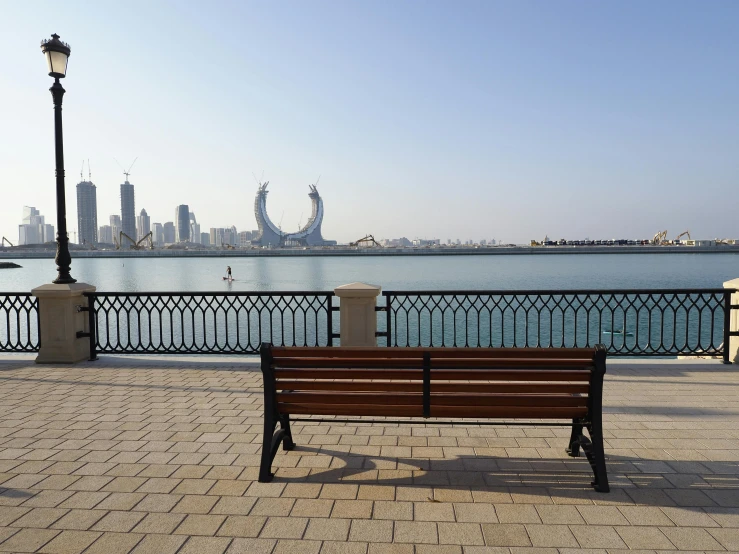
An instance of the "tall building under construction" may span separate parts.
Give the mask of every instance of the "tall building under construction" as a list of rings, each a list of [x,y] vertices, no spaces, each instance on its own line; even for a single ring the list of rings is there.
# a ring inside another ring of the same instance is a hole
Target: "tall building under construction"
[[[121,230],[132,239],[135,239],[137,234],[136,223],[135,202],[134,185],[130,184],[127,179],[124,183],[120,185],[121,209]]]
[[[77,208],[78,230],[78,243],[84,245],[96,245],[98,241],[97,209],[96,194],[96,187],[90,180],[77,183]]]

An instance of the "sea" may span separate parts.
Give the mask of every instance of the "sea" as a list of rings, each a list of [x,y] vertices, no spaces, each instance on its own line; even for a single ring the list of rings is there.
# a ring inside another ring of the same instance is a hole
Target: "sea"
[[[99,258],[73,259],[71,273],[78,281],[95,285],[99,291],[119,292],[172,291],[222,292],[227,291],[329,291],[340,285],[357,282],[379,285],[385,290],[403,291],[426,290],[555,290],[721,288],[724,282],[739,277],[739,253],[645,254],[540,255],[408,256],[338,257],[334,256],[214,258]],[[40,285],[51,282],[57,275],[53,259],[6,259],[22,266],[16,269],[0,269],[0,292],[27,292]],[[231,265],[234,282],[223,281],[227,265]]]

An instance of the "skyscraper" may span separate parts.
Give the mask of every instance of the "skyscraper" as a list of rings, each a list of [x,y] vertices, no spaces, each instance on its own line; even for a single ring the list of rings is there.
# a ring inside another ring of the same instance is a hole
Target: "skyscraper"
[[[165,244],[171,244],[175,242],[176,235],[175,231],[175,227],[173,222],[166,222],[163,227],[163,231],[164,239]]]
[[[164,233],[164,229],[161,223],[154,223],[152,226],[152,241],[154,245],[159,247],[164,246],[165,242]]]
[[[113,243],[113,239],[112,228],[110,225],[104,225],[99,227],[98,236],[98,243],[111,244]]]
[[[96,187],[90,180],[77,183],[77,206],[78,228],[78,244],[95,245],[98,243],[97,209],[96,194]]]
[[[121,203],[121,230],[133,240],[136,236],[136,223],[134,186],[126,180],[125,183],[120,185]]]
[[[191,242],[201,244],[201,239],[200,226],[197,222],[194,212],[189,212],[189,214]]]
[[[175,229],[176,233],[175,242],[185,242],[190,240],[190,226],[189,205],[180,205],[176,207],[175,218]]]
[[[54,226],[45,224],[45,219],[35,207],[24,206],[22,223],[19,227],[19,238],[18,245],[39,244],[54,241]]]
[[[122,229],[121,222],[121,217],[117,215],[111,215],[109,218],[111,230],[111,242],[115,242],[120,240],[120,233]]]
[[[145,209],[142,209],[139,216],[137,218],[137,240],[140,240],[146,236],[151,230],[150,219]]]

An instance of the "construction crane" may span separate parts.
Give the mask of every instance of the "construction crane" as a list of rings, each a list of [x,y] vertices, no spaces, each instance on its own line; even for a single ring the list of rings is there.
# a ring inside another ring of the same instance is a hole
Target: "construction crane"
[[[660,245],[665,243],[666,242],[667,230],[665,230],[655,234],[651,242],[655,245]]]
[[[129,168],[127,172],[123,167],[118,161],[118,160],[114,158],[114,159],[117,163],[123,172],[126,178],[126,182],[128,182],[128,179],[132,168],[136,162],[138,158],[136,157]]]
[[[130,245],[129,248],[135,250],[140,250],[146,248],[147,245],[143,244],[148,242],[148,248],[153,250],[154,248],[151,231],[143,237],[138,241],[135,240],[128,235],[122,231],[120,231],[118,241],[115,236],[113,237],[116,249],[120,249],[123,244],[123,239],[124,237],[130,241]]]
[[[4,247],[5,243],[6,243],[11,247],[15,246],[7,239],[7,238],[3,236],[1,241],[0,243],[0,247]]]
[[[350,242],[349,245],[351,247],[381,247],[381,245],[375,240],[374,236],[370,234],[354,242]]]
[[[687,230],[677,236],[674,242],[676,242],[680,240],[683,236],[687,235],[688,240],[691,240],[691,236],[689,230]]]

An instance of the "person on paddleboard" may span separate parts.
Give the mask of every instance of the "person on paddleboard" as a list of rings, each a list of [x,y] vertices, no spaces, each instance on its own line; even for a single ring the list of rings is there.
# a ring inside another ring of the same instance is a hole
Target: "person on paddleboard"
[[[232,271],[230,266],[227,266],[227,279],[230,280],[232,279]]]

